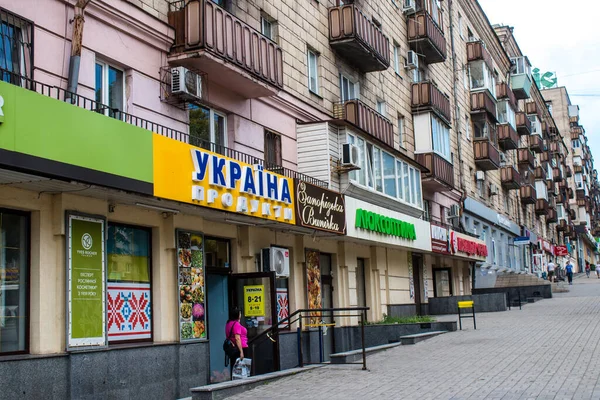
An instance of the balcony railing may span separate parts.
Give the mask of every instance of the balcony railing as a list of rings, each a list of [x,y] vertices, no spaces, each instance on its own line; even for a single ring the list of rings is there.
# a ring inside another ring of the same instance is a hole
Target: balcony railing
[[[533,170],[535,167],[535,157],[533,153],[527,148],[519,148],[518,151],[518,161],[519,165],[526,167]]]
[[[392,148],[394,147],[394,142],[393,125],[389,120],[376,111],[372,109],[359,100],[354,99],[341,103],[334,104],[334,118],[344,120],[354,125],[369,135]]]
[[[500,148],[505,151],[508,150],[517,149],[519,142],[519,137],[517,133],[514,129],[510,124],[502,124],[497,126],[498,142]]]
[[[547,200],[543,198],[540,198],[536,199],[535,207],[535,211],[536,215],[547,215],[549,210],[549,204]]]
[[[416,161],[427,168],[431,172],[422,174],[423,188],[433,192],[442,191],[446,191],[454,189],[454,174],[453,165],[437,153],[432,152],[430,153],[415,154]]]
[[[432,82],[426,81],[424,82],[415,83],[412,85],[411,96],[412,111],[416,114],[426,111],[433,111],[435,113],[449,124],[451,123],[450,99],[444,94]]]
[[[535,204],[537,199],[536,189],[530,184],[525,184],[521,186],[520,191],[521,202],[524,204]]]
[[[584,200],[586,199],[585,190],[583,189],[576,189],[576,199],[579,200]]]
[[[540,115],[540,111],[537,105],[537,103],[533,102],[529,102],[525,103],[525,111],[527,115],[537,115],[539,119]]]
[[[553,181],[555,182],[559,182],[563,180],[563,175],[561,169],[557,167],[554,167],[552,173],[553,171]]]
[[[535,180],[545,180],[547,179],[547,175],[546,172],[542,166],[537,166],[534,171],[534,174]]]
[[[376,25],[353,4],[329,8],[329,41],[331,46],[350,63],[364,73],[385,70],[390,66],[389,40]]]
[[[567,231],[568,227],[568,221],[565,219],[559,219],[556,228],[557,231]]]
[[[558,142],[550,142],[549,149],[550,153],[553,154],[557,155],[562,156],[564,155],[562,143]]]
[[[69,92],[59,87],[41,83],[0,69],[0,73],[10,77],[10,81],[14,82],[27,89],[38,93],[89,111],[99,113],[123,122],[161,135],[182,142],[197,146],[239,161],[249,164],[262,164],[266,169],[288,177],[303,180],[317,186],[328,187],[328,183],[280,166],[267,164],[263,159],[223,146],[213,143],[183,132],[150,121],[108,106],[80,95]]]
[[[511,166],[501,167],[501,178],[502,186],[506,189],[511,190],[515,189],[519,189],[521,185],[521,175],[515,167]]]
[[[548,151],[546,150],[539,154],[539,159],[541,163],[546,163],[550,162],[551,157]]]
[[[491,56],[487,50],[484,46],[482,42],[478,41],[473,42],[467,42],[467,58],[468,62],[476,61],[481,60],[485,62],[491,70],[493,69],[493,65]]]
[[[492,122],[497,122],[496,104],[494,100],[485,92],[479,92],[475,93],[471,93],[471,114],[486,113]]]
[[[525,113],[523,112],[517,112],[516,115],[516,120],[517,132],[521,135],[530,135],[531,133],[531,123],[529,119]]]
[[[485,171],[490,170],[497,170],[500,165],[500,158],[498,149],[493,145],[491,141],[487,140],[478,140],[473,142],[473,146],[474,156],[475,162],[478,168]]]
[[[512,90],[508,84],[504,82],[503,82],[496,85],[496,96],[498,100],[508,100],[511,105],[513,109],[516,109],[517,101],[514,94]]]
[[[565,169],[566,178],[567,177],[572,177],[573,175],[573,174],[572,170],[570,166],[566,166]]]
[[[550,209],[549,207],[546,217],[546,222],[547,224],[552,223],[556,223],[557,221],[557,213],[556,209],[551,207]]]
[[[545,151],[545,146],[542,137],[536,134],[535,134],[528,136],[530,150],[537,153],[541,153]]]
[[[583,173],[583,166],[581,165],[573,165],[574,173]]]
[[[411,50],[423,55],[427,64],[443,62],[447,59],[447,47],[445,38],[443,32],[426,10],[421,10],[416,13],[408,17],[408,39]]]
[[[278,90],[283,89],[283,51],[277,44],[241,20],[209,0],[188,0],[184,6],[168,12],[169,22],[175,29],[175,41],[168,60],[171,65],[180,65],[193,69],[201,70],[207,73],[210,79],[229,89],[240,93],[249,98],[276,94]],[[261,81],[264,85],[257,85],[252,78],[248,78],[246,74]]]
[[[545,181],[547,189],[549,195],[555,195],[557,194],[556,187],[555,183],[551,180],[547,180]]]

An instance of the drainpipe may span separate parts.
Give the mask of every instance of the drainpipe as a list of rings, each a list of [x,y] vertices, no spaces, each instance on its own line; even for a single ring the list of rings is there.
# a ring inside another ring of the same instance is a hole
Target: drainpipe
[[[84,10],[91,1],[92,0],[77,0],[74,9],[74,17],[72,21],[73,25],[73,31],[71,53],[69,65],[69,69],[66,99],[70,99],[74,101],[73,96],[77,93],[82,45],[84,22]]]

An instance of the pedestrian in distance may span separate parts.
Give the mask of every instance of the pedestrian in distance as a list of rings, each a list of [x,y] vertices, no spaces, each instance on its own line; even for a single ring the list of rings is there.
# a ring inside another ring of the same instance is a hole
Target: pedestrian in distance
[[[585,271],[586,273],[587,278],[589,278],[590,277],[591,269],[590,265],[588,261],[586,261]]]
[[[573,266],[571,262],[571,260],[569,260],[566,265],[565,268],[569,284],[570,285],[572,285],[573,275]]]
[[[547,265],[548,276],[548,280],[551,282],[554,282],[554,277],[555,265],[551,260]]]
[[[596,265],[595,270],[596,274],[598,279],[600,279],[600,270],[599,265]]]

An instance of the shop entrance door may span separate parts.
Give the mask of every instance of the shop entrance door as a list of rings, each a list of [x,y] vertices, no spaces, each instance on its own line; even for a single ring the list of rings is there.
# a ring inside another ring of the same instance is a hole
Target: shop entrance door
[[[210,340],[210,382],[215,383],[224,381],[229,378],[229,368],[225,366],[225,356],[222,345],[225,339],[225,326],[228,319],[229,309],[228,282],[228,275],[208,273],[206,282],[207,292],[207,315],[210,322],[208,325],[208,336]]]
[[[330,254],[320,253],[320,262],[322,291],[322,308],[333,308],[333,280],[331,270],[332,259]],[[334,323],[334,319],[331,313],[323,313],[323,321],[326,326],[321,328],[322,336],[321,334],[323,350],[323,362],[330,361],[330,355],[334,350],[334,332],[333,325],[328,325]]]
[[[248,338],[249,342],[277,322],[275,280],[275,272],[257,272],[257,273],[232,274],[230,285],[232,296],[232,304],[238,307],[242,312],[242,324],[248,331]],[[277,342],[273,342],[268,337],[264,336],[249,347],[247,357],[252,359],[252,375],[259,375],[279,370],[279,351]]]

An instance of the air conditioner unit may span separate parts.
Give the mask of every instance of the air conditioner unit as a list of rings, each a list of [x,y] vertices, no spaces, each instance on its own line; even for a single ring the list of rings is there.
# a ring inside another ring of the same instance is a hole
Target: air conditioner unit
[[[202,81],[200,75],[183,67],[171,68],[171,91],[172,95],[178,96],[186,101],[200,100],[202,97]]]
[[[506,164],[507,160],[507,158],[505,154],[501,153],[499,153],[500,163],[502,164]]]
[[[414,14],[416,11],[416,0],[404,0],[403,3],[403,8],[402,10],[405,15],[407,15]]]
[[[479,181],[484,181],[485,179],[485,172],[483,171],[476,171],[476,180]]]
[[[287,248],[275,247],[274,245],[273,247],[262,249],[262,268],[264,272],[274,271],[277,277],[289,277],[290,262],[289,251]]]
[[[498,195],[498,186],[494,184],[491,184],[490,187],[490,195]]]
[[[406,61],[405,64],[405,68],[411,70],[420,68],[419,67],[419,62],[417,53],[411,50],[410,49],[407,53]]]
[[[449,209],[448,214],[448,218],[452,219],[453,218],[459,218],[460,216],[460,206],[457,204],[453,204]]]
[[[360,169],[359,162],[359,147],[353,144],[347,143],[342,145],[342,167],[351,167],[355,168]]]

